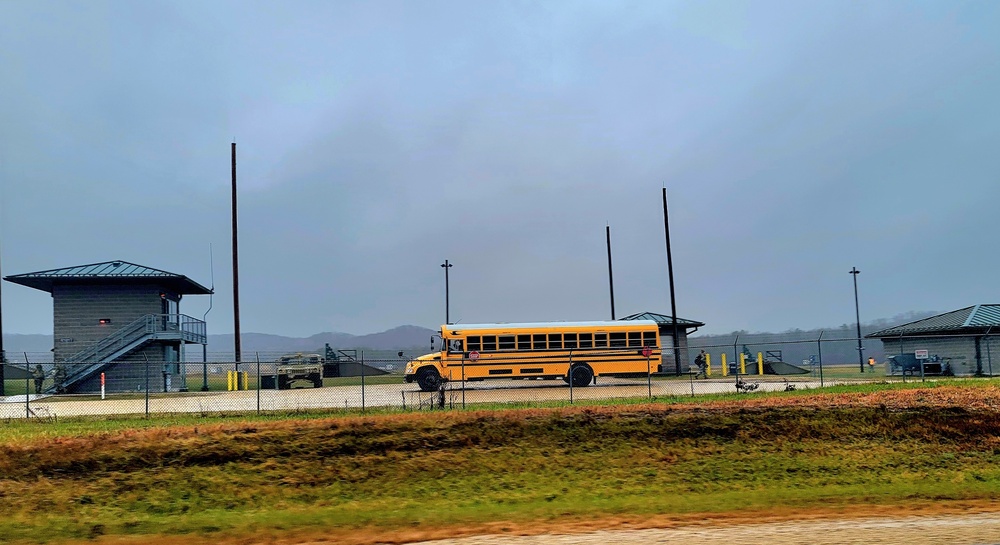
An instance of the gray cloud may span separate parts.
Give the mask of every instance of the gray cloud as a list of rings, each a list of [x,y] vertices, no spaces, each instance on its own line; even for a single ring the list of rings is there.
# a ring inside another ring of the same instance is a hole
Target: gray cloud
[[[617,312],[670,311],[659,188],[669,188],[679,315],[708,322],[708,331],[805,329],[854,321],[850,267],[858,266],[863,321],[917,309],[946,310],[993,299],[992,269],[999,263],[989,246],[994,204],[1000,201],[996,141],[1000,8],[989,2],[845,4],[841,2],[555,3],[438,2],[194,3],[60,2],[0,4],[0,241],[5,275],[122,258],[210,282],[209,243],[214,248],[216,296],[209,319],[212,332],[231,331],[229,143],[235,137],[239,150],[242,330],[300,335],[326,330],[365,333],[405,323],[433,326],[443,320],[443,259],[451,259],[452,317],[466,322],[604,318],[609,315],[603,226],[613,228]],[[4,324],[10,332],[45,332],[52,326],[48,295],[8,284],[3,286]],[[192,297],[181,310],[200,317],[209,302]]]

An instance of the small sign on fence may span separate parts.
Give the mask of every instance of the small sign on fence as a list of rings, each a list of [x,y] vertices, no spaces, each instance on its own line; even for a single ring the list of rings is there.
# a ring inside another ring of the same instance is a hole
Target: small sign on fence
[[[926,349],[919,349],[914,351],[915,358],[920,359],[929,359],[929,351]]]

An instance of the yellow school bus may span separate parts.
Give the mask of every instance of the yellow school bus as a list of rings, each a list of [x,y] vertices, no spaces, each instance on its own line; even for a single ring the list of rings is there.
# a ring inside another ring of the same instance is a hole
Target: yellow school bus
[[[459,324],[443,325],[440,334],[442,349],[407,362],[404,379],[408,383],[416,382],[422,391],[434,391],[447,381],[498,379],[561,379],[575,387],[585,387],[598,376],[645,376],[649,371],[660,372],[663,368],[658,326],[654,321],[629,321],[556,322],[534,323]]]

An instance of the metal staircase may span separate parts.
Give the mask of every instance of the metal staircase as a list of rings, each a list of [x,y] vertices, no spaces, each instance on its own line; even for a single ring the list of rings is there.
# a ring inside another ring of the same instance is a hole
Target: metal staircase
[[[185,343],[207,344],[206,322],[183,314],[147,314],[97,342],[92,346],[73,355],[64,361],[72,365],[62,385],[66,388],[97,373],[111,363],[141,348],[149,342],[160,340],[179,341]],[[54,385],[46,391],[51,394],[55,389]]]

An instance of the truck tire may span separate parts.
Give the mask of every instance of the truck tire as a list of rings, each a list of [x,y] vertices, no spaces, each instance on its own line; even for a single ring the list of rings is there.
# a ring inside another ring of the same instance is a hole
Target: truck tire
[[[314,386],[314,387],[319,388],[323,387],[323,380],[320,373],[315,373],[311,375],[311,379]]]

